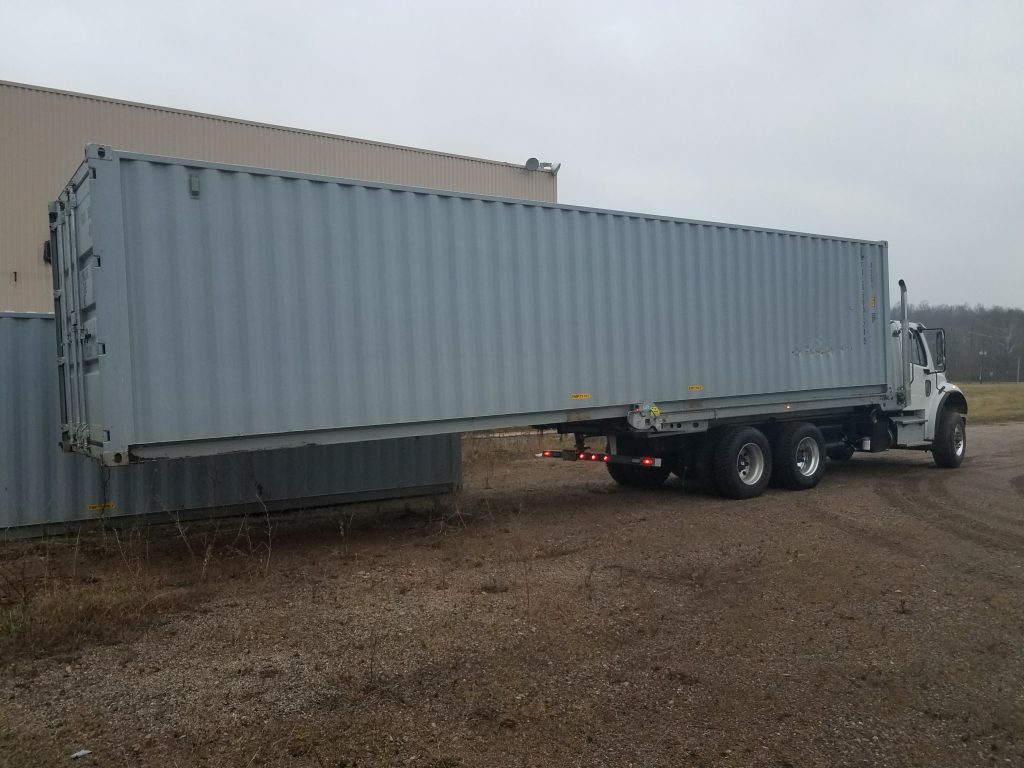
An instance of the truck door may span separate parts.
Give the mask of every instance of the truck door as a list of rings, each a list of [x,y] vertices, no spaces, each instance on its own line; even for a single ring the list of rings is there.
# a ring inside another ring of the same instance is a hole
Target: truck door
[[[911,330],[911,381],[910,385],[911,401],[911,410],[916,411],[929,411],[929,400],[935,395],[933,377],[927,373],[928,367],[928,358],[920,334],[915,330]]]

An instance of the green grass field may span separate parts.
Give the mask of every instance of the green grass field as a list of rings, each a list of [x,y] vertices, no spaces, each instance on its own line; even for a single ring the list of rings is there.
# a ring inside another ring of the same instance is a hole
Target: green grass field
[[[967,397],[969,411],[968,416],[970,423],[987,423],[1024,420],[1024,383],[1020,384],[959,384]]]

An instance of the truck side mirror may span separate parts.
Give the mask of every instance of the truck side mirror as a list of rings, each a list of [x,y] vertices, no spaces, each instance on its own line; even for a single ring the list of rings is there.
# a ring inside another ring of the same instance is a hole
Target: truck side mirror
[[[943,329],[926,329],[923,333],[926,337],[928,341],[934,365],[932,372],[939,373],[946,371],[946,359],[945,338]]]

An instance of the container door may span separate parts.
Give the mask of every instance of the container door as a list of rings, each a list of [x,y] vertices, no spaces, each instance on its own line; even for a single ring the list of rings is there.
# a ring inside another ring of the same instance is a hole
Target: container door
[[[90,448],[102,447],[103,429],[93,425],[102,424],[97,398],[90,397],[89,378],[98,374],[98,359],[103,350],[96,340],[94,271],[100,259],[94,257],[89,222],[89,205],[88,168],[83,165],[84,173],[80,172],[50,210],[51,228],[51,252],[53,256],[55,311],[57,326],[58,364],[60,381],[61,437],[63,449],[94,453]]]

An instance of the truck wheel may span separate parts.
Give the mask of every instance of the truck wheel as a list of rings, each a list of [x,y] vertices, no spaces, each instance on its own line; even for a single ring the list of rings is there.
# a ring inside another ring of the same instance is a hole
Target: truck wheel
[[[671,472],[671,468],[667,466],[653,467],[638,465],[607,463],[606,467],[610,476],[620,485],[635,487],[657,487],[663,485]]]
[[[856,450],[850,444],[844,444],[828,448],[827,455],[830,460],[841,462],[851,460]]]
[[[767,439],[763,433],[753,427],[735,427],[725,431],[718,441],[715,449],[713,463],[713,473],[717,487],[724,496],[737,499],[753,498],[761,494],[770,482],[772,465],[771,450]]]
[[[825,446],[821,431],[811,423],[794,423],[783,426],[774,445],[774,473],[776,481],[783,487],[792,490],[806,490],[816,486],[825,472]]]
[[[965,422],[961,413],[951,410],[944,410],[940,415],[932,447],[933,458],[937,466],[941,468],[956,468],[961,465],[966,454],[967,443]]]

